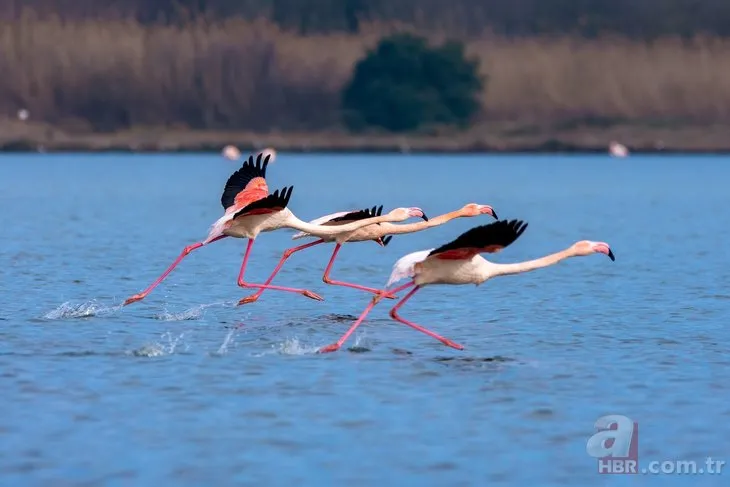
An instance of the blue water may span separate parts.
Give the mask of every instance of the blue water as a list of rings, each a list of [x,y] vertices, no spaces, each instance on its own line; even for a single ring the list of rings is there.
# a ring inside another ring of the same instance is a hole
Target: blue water
[[[616,253],[616,263],[601,255],[573,259],[533,273],[496,279],[481,286],[434,286],[420,291],[400,314],[466,346],[457,351],[388,318],[389,301],[378,306],[341,352],[320,356],[316,348],[334,342],[370,300],[363,292],[325,285],[320,279],[332,246],[319,246],[294,256],[274,283],[312,289],[326,297],[324,303],[270,290],[252,305],[234,306],[248,292],[235,286],[245,241],[228,238],[193,253],[145,300],[121,309],[121,301],[146,287],[186,245],[206,236],[209,225],[221,215],[220,192],[235,164],[214,155],[8,155],[0,157],[0,391],[0,484],[11,486],[88,485],[120,486],[333,485],[454,486],[727,485],[730,466],[720,475],[600,475],[585,446],[600,415],[622,414],[639,423],[639,461],[643,468],[651,461],[730,459],[730,331],[730,218],[727,210],[730,167],[725,157],[631,157],[622,161],[602,156],[329,156],[281,154],[268,171],[270,189],[295,185],[290,208],[305,221],[334,211],[373,206],[421,206],[431,217],[471,202],[493,205],[501,218],[523,218],[530,226],[517,242],[491,259],[509,263],[552,253],[582,239],[607,241]],[[372,286],[383,286],[397,257],[446,243],[471,227],[492,221],[485,216],[458,220],[425,232],[395,237],[386,249],[369,242],[348,244],[342,249],[332,277]],[[289,230],[261,235],[254,246],[247,278],[261,283],[291,242]]]

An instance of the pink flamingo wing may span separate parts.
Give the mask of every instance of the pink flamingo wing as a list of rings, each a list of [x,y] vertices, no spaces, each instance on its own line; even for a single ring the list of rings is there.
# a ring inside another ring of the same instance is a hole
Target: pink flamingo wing
[[[238,217],[256,215],[272,213],[284,210],[287,206],[293,190],[293,186],[290,187],[284,187],[283,189],[274,191],[274,193],[266,195],[265,197],[258,199],[247,205],[233,215],[233,219]]]
[[[264,188],[258,187],[246,189],[237,194],[233,205],[226,209],[226,214],[231,213],[236,213],[247,206],[268,196],[269,193],[265,183]]]
[[[221,199],[221,203],[224,209],[228,210],[233,205],[238,204],[242,201],[250,201],[247,196],[248,192],[255,189],[260,189],[268,194],[268,189],[265,178],[266,174],[266,169],[270,159],[269,154],[264,158],[261,152],[255,161],[252,155],[242,164],[241,168],[232,174],[228,179],[225,185]]]
[[[234,207],[239,210],[254,202],[266,197],[270,193],[265,179],[261,178],[253,178],[244,189],[235,196],[234,203]]]

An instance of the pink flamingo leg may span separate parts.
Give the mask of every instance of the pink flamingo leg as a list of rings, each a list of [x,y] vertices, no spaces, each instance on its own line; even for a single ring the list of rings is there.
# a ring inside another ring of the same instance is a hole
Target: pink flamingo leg
[[[325,242],[321,239],[316,241],[296,247],[288,249],[284,252],[278,264],[273,271],[269,278],[265,281],[264,286],[268,286],[281,269],[288,258],[296,252]],[[256,301],[264,291],[266,288],[261,288],[255,293],[249,296],[243,298],[239,301],[239,305],[250,303]],[[310,293],[319,297],[319,301],[324,299],[314,293]]]
[[[398,309],[420,289],[417,285],[392,308],[389,314],[393,319],[424,333],[440,341],[447,346],[460,350],[464,350],[463,346],[452,341],[426,329],[414,323],[401,318],[397,313]]]
[[[185,257],[193,251],[205,245],[201,242],[197,242],[197,243],[186,246],[177,258],[160,277],[156,280],[147,288],[142,292],[134,295],[127,299],[123,304],[123,306],[139,301],[145,298],[156,286],[160,284]],[[224,234],[213,239],[207,243],[211,243],[226,237]]]
[[[337,351],[360,325],[373,308],[383,297],[387,297],[388,295],[382,292],[374,297],[362,313],[346,332],[336,343],[320,348],[319,353],[325,353]],[[391,296],[395,293],[415,285],[415,283],[411,282],[390,291]]]
[[[238,285],[245,288],[270,289],[301,294],[312,299],[319,300],[324,300],[320,296],[308,290],[304,289],[291,288],[279,286],[249,283],[244,280],[244,276],[247,263],[254,240],[250,238],[247,247],[239,274],[238,279]]]
[[[382,290],[377,289],[355,284],[330,279],[329,274],[332,268],[337,255],[342,245],[338,243],[336,245],[330,260],[325,270],[322,280],[326,283],[331,285],[347,287],[358,289],[378,295],[382,295]],[[394,299],[396,298],[391,291],[391,293],[385,294],[383,296],[389,299]]]

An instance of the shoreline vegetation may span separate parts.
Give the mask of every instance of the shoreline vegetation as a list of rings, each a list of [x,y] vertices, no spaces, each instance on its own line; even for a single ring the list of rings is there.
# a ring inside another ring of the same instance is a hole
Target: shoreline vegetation
[[[407,26],[377,23],[361,25],[358,33],[301,34],[283,30],[269,21],[237,18],[215,21],[194,20],[184,25],[146,25],[133,20],[62,20],[52,16],[39,17],[30,13],[17,20],[0,22],[0,151],[219,151],[229,143],[245,150],[272,146],[281,151],[344,152],[606,152],[611,141],[618,141],[634,152],[730,152],[730,41],[717,37],[661,38],[647,42],[612,36],[589,39],[565,36],[511,38],[486,34],[461,38],[469,55],[477,58],[487,82],[481,97],[482,111],[469,129],[434,128],[413,133],[350,133],[342,125],[341,92],[357,62],[383,35],[410,30],[438,43],[449,37],[433,29],[424,32]],[[16,117],[20,110],[27,110],[27,120]]]

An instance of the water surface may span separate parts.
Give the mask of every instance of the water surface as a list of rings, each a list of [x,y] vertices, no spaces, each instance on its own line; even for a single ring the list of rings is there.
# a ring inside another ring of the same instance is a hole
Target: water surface
[[[497,279],[482,286],[436,286],[424,289],[402,309],[402,315],[467,346],[461,353],[388,319],[389,302],[380,304],[342,352],[318,356],[317,348],[337,340],[370,299],[363,292],[324,285],[320,278],[333,247],[319,246],[293,256],[275,283],[311,289],[327,298],[324,302],[271,291],[254,304],[238,307],[234,304],[248,293],[235,285],[245,240],[227,239],[195,252],[146,300],[121,309],[122,300],[146,287],[186,245],[205,237],[210,224],[221,215],[220,193],[235,165],[213,155],[8,155],[0,158],[0,297],[0,412],[0,469],[3,485],[32,486],[63,485],[343,485],[446,486],[727,485],[727,475],[600,475],[585,446],[598,416],[622,413],[640,424],[639,463],[678,459],[702,462],[709,456],[729,460],[730,408],[729,366],[730,262],[727,184],[730,170],[724,157],[632,157],[621,161],[602,156],[352,156],[280,155],[267,174],[271,189],[294,185],[290,208],[305,221],[336,211],[366,207],[421,206],[431,217],[471,202],[493,205],[501,218],[521,218],[530,224],[523,237],[492,260],[510,262],[538,257],[584,239],[607,241],[616,252],[616,263],[600,255],[573,259],[534,273]],[[439,246],[490,217],[460,219],[426,232],[395,237],[386,249],[370,242],[349,244],[341,252],[332,277],[372,286],[383,286],[396,259],[409,252]],[[247,278],[261,283],[291,242],[289,230],[262,235],[255,243]]]

